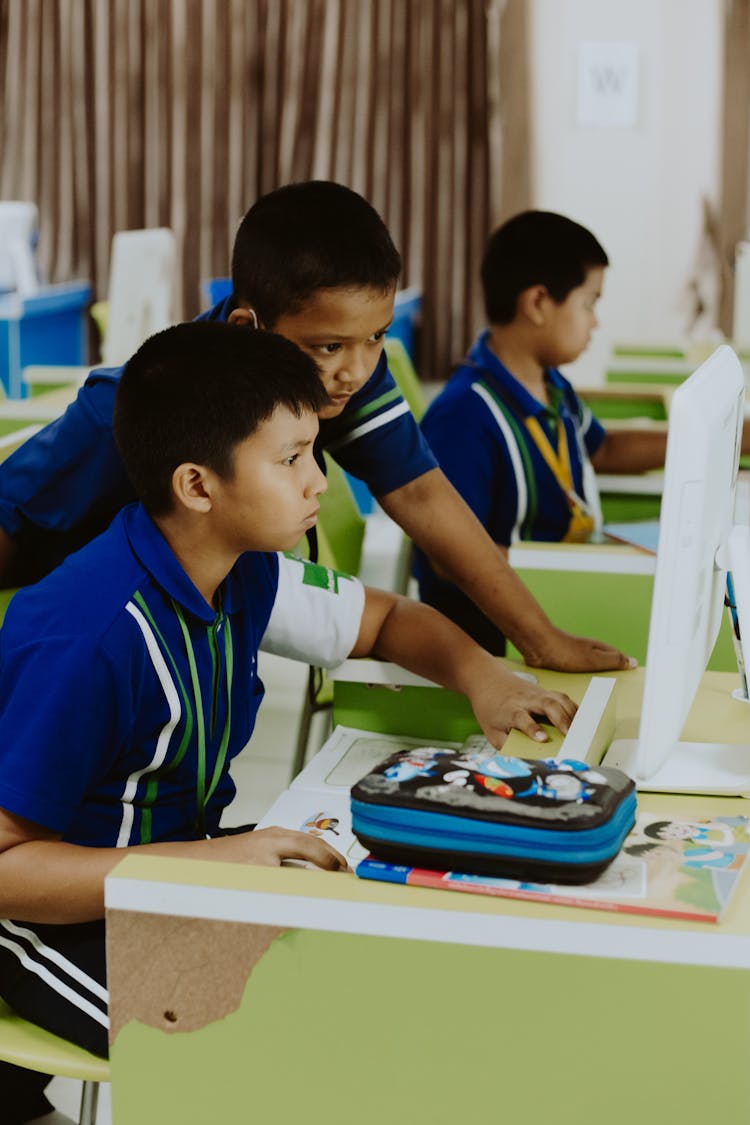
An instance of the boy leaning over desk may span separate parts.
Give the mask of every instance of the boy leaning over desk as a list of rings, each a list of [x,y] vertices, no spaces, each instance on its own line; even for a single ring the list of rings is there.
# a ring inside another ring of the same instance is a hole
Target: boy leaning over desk
[[[327,399],[314,362],[287,339],[222,324],[194,323],[173,327],[147,341],[126,367],[117,391],[113,432],[140,501],[124,508],[106,531],[36,585],[20,591],[11,603],[0,638],[0,995],[22,1015],[102,1055],[107,1051],[107,999],[104,960],[104,878],[127,851],[273,865],[298,857],[334,872],[346,868],[344,857],[318,838],[280,828],[222,832],[222,815],[235,793],[228,765],[247,743],[264,690],[256,669],[259,648],[329,667],[349,656],[375,655],[396,662],[468,696],[484,733],[498,747],[513,726],[542,741],[547,737],[528,713],[541,714],[566,731],[576,707],[568,697],[522,681],[434,610],[409,599],[362,587],[355,579],[276,552],[292,549],[315,522],[325,481],[313,455],[319,417]],[[47,1077],[0,1064],[4,1115],[15,1083],[16,1121],[27,1121],[49,1109],[43,1091]]]
[[[368,202],[347,187],[324,180],[287,185],[260,198],[249,210],[238,229],[232,256],[232,295],[204,314],[204,318],[273,331],[290,339],[315,359],[329,398],[322,409],[318,448],[328,450],[344,469],[365,482],[386,512],[514,643],[528,664],[566,671],[597,671],[630,667],[636,664],[610,645],[566,633],[554,626],[439,468],[391,376],[382,347],[391,320],[401,263],[386,226]],[[67,412],[0,465],[0,581],[9,587],[33,581],[104,528],[133,494],[112,438],[112,406],[120,370],[98,370],[92,374]]]
[[[664,465],[667,433],[650,430],[605,430],[557,368],[576,359],[584,351],[597,324],[596,305],[602,292],[608,256],[591,231],[566,217],[552,212],[526,211],[507,221],[489,237],[480,269],[488,326],[422,419],[422,429],[443,471],[502,551],[518,540],[581,542],[590,538],[598,508],[594,473],[637,473]],[[506,640],[496,623],[482,615],[427,551],[416,550],[415,571],[422,599],[450,617],[491,652],[503,655]],[[750,429],[746,425],[742,449],[750,449]]]

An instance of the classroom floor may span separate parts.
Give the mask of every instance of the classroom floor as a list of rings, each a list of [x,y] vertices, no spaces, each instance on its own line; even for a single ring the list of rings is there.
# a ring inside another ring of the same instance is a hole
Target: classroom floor
[[[233,762],[232,775],[238,791],[226,822],[231,825],[256,823],[288,785],[308,672],[306,665],[261,652],[259,659],[259,668],[266,690],[251,743]],[[393,569],[400,542],[400,532],[379,512],[368,520],[364,549],[363,580],[374,585],[391,586]],[[70,1079],[54,1078],[48,1089],[48,1096],[58,1110],[76,1121],[79,1113],[81,1083]],[[326,715],[314,715],[309,744],[308,756],[321,746],[328,732]],[[110,1085],[103,1084],[100,1090],[97,1125],[112,1125]]]

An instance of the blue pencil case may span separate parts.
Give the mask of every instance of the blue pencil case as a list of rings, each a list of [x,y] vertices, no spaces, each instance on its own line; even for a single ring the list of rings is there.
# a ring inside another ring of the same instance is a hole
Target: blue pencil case
[[[623,772],[613,767],[597,767],[575,760],[511,758],[489,748],[454,750],[424,746],[393,754],[351,788],[351,804],[353,832],[374,857],[391,863],[540,882],[581,883],[595,879],[616,856],[634,823],[636,807],[635,783]]]

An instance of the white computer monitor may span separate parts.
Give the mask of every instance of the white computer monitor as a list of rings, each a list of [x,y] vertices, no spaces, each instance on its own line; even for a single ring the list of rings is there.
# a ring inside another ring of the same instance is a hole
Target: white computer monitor
[[[750,746],[680,742],[680,735],[717,637],[723,612],[744,411],[745,387],[743,368],[730,346],[720,346],[673,394],[670,407],[664,482],[639,734],[636,740],[615,740],[604,760],[627,771],[642,789],[675,792],[750,794]],[[743,606],[747,606],[750,572],[741,567],[733,572],[734,586],[741,590]]]

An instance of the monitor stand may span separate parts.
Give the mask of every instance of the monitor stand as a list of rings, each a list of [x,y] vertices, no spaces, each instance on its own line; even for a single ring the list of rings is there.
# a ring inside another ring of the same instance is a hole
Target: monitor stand
[[[620,739],[613,741],[601,764],[618,767],[634,779],[639,791],[750,797],[750,745],[694,742],[679,742],[674,746],[667,759],[651,777],[643,779],[637,777],[636,766],[637,739]]]

